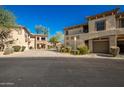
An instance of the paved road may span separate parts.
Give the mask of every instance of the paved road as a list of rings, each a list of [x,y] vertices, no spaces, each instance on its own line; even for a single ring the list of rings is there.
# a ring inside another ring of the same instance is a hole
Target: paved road
[[[55,58],[51,57],[46,58],[38,58],[34,57],[36,58],[0,58],[0,86],[12,86],[10,87],[16,86],[20,86],[24,87],[25,86],[29,87],[33,86],[44,87],[48,86],[49,87],[71,87],[76,86],[74,87],[89,86],[87,87],[96,86],[123,86],[124,88],[124,60],[106,59],[86,58],[64,58],[60,57]]]

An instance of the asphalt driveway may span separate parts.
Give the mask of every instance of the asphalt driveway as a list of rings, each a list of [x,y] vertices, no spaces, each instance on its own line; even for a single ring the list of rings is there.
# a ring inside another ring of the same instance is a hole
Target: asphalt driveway
[[[26,58],[0,58],[0,85],[1,87],[6,86],[15,87],[13,86],[30,87],[34,86],[43,87],[83,87],[81,86],[87,87],[85,86],[90,87],[95,86],[99,87],[101,86],[112,87],[116,86],[117,87],[121,86],[124,87],[124,60],[109,59],[89,58],[68,58],[56,57],[58,58],[50,57],[42,57],[28,58],[24,57]]]

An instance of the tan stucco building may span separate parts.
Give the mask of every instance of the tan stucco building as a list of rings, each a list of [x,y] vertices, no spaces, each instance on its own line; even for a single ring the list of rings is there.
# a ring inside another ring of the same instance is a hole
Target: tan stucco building
[[[47,49],[49,41],[48,43],[47,38],[48,36],[47,35],[39,34],[34,34],[30,33],[30,31],[26,28],[22,26],[18,27],[20,28],[15,29],[11,29],[8,40],[10,44],[8,45],[10,46],[14,46],[18,45],[21,46],[25,46],[26,48],[26,50],[31,49]]]
[[[75,45],[75,41],[76,43],[76,47],[81,44],[87,45],[89,48],[91,52],[100,53],[108,53],[112,52],[110,50],[111,47],[116,46],[120,47],[120,52],[123,52],[124,54],[124,12],[119,12],[119,9],[115,9],[113,10],[104,12],[100,14],[95,15],[87,17],[87,24],[81,24],[69,27],[64,28],[65,37],[64,38],[64,45],[67,46],[72,46],[74,49]],[[73,39],[76,38],[76,41]]]

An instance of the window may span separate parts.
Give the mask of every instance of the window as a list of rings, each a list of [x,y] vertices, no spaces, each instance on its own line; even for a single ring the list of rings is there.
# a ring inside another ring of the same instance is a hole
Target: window
[[[78,36],[76,36],[77,39],[81,39],[80,38],[79,34]]]
[[[66,40],[69,40],[69,37],[66,37]]]
[[[45,40],[45,37],[42,37],[41,40]]]
[[[71,39],[73,40],[74,38],[72,35]]]
[[[105,20],[101,20],[103,21],[97,21],[95,24],[97,32],[98,31],[100,31],[105,30],[106,24],[105,25]]]
[[[66,42],[66,45],[69,46],[70,45],[69,42]]]
[[[120,28],[124,28],[124,18],[122,19],[120,19],[119,22],[119,26]]]
[[[68,31],[65,31],[65,35],[68,35]]]
[[[37,37],[37,40],[39,40],[39,37]]]
[[[84,33],[88,33],[88,25],[87,25],[83,27],[83,31]]]

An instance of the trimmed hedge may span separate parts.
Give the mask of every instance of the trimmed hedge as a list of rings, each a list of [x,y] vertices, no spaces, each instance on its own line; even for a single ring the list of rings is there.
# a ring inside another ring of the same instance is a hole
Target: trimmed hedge
[[[19,52],[21,50],[21,46],[17,46],[19,45],[11,47],[14,49],[14,52]]]
[[[24,51],[26,47],[24,46],[23,45],[21,51],[23,52]]]

